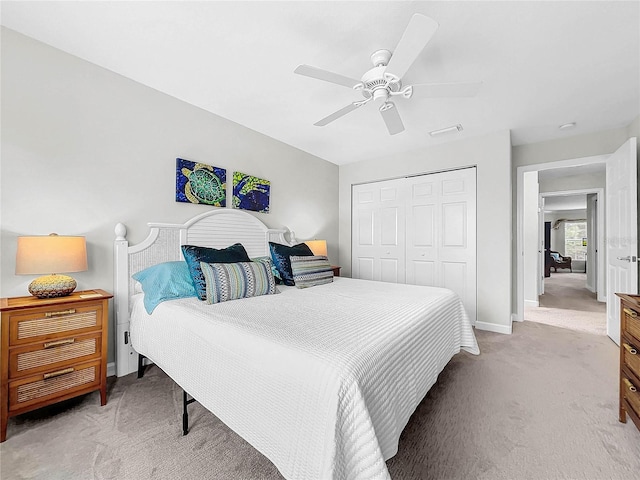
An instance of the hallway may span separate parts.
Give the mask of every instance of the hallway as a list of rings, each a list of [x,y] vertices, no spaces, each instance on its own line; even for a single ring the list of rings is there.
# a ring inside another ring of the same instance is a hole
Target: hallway
[[[606,303],[596,301],[596,294],[591,292],[585,287],[586,281],[586,274],[565,272],[561,270],[557,273],[552,272],[551,277],[545,278],[545,294],[539,297],[539,307],[525,307],[525,320],[601,335],[606,335]]]

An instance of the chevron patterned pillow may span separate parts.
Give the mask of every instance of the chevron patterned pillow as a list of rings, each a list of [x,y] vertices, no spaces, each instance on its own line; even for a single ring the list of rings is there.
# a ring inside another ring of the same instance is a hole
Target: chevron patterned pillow
[[[333,271],[326,256],[290,256],[292,272],[296,287],[301,288],[305,288],[329,283],[333,282]]]
[[[206,303],[211,304],[237,299],[277,293],[274,277],[271,272],[270,266],[262,262],[253,262],[226,263],[210,263],[200,262],[206,285]]]

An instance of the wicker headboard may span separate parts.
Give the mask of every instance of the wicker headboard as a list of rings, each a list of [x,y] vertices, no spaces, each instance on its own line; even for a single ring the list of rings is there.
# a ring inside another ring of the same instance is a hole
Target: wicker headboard
[[[137,355],[128,339],[129,331],[130,299],[134,292],[135,281],[130,276],[152,265],[164,262],[182,260],[181,245],[188,244],[216,248],[224,248],[237,242],[242,243],[250,257],[264,256],[269,255],[268,241],[285,244],[289,244],[285,237],[288,231],[284,229],[270,229],[257,218],[243,211],[231,209],[217,209],[197,216],[182,224],[149,223],[150,233],[144,241],[136,245],[130,246],[126,238],[126,227],[120,223],[115,226],[114,265],[114,302],[116,322],[116,368],[117,376],[124,376],[137,370]]]

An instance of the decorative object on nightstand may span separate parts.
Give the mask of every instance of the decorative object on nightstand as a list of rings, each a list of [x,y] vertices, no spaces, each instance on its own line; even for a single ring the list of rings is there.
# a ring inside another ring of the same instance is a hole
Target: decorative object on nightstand
[[[108,300],[113,296],[104,290],[78,291],[63,297],[40,299],[30,296],[0,299],[1,328],[0,333],[0,442],[5,442],[9,418],[32,410],[96,390],[100,391],[101,405],[106,405],[106,377],[108,322]]]
[[[16,268],[15,273],[19,275],[36,274],[48,274],[35,279],[29,286],[29,292],[39,298],[52,298],[66,296],[72,293],[77,285],[75,280],[71,277],[60,273],[78,272],[87,270],[86,242],[83,236],[61,236],[53,233],[47,236],[24,236],[18,237],[18,245],[16,257]]]
[[[327,245],[326,240],[312,240],[304,242],[308,246],[315,256],[327,256]]]

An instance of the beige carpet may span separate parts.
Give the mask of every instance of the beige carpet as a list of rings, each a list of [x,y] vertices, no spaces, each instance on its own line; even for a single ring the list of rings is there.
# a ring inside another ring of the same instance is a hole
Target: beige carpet
[[[524,320],[601,335],[606,335],[606,303],[596,301],[596,294],[589,291],[586,287],[586,273],[571,273],[561,270],[557,273],[552,272],[551,277],[545,279],[545,293],[539,297],[539,307],[525,307]]]
[[[463,353],[454,357],[411,419],[401,438],[398,454],[387,462],[393,479],[480,479],[484,480],[555,479],[601,480],[638,478],[640,470],[640,434],[632,423],[622,424],[617,421],[617,372],[618,350],[608,338],[530,322],[515,323],[513,336],[477,331],[482,354],[478,357]],[[139,381],[132,375],[109,382],[109,404],[100,408],[97,393],[9,420],[8,440],[0,445],[1,479],[77,480],[100,479],[138,480],[157,479],[185,479],[262,480],[282,478],[271,463],[198,404],[191,404],[191,433],[181,437],[181,390],[155,366]]]

